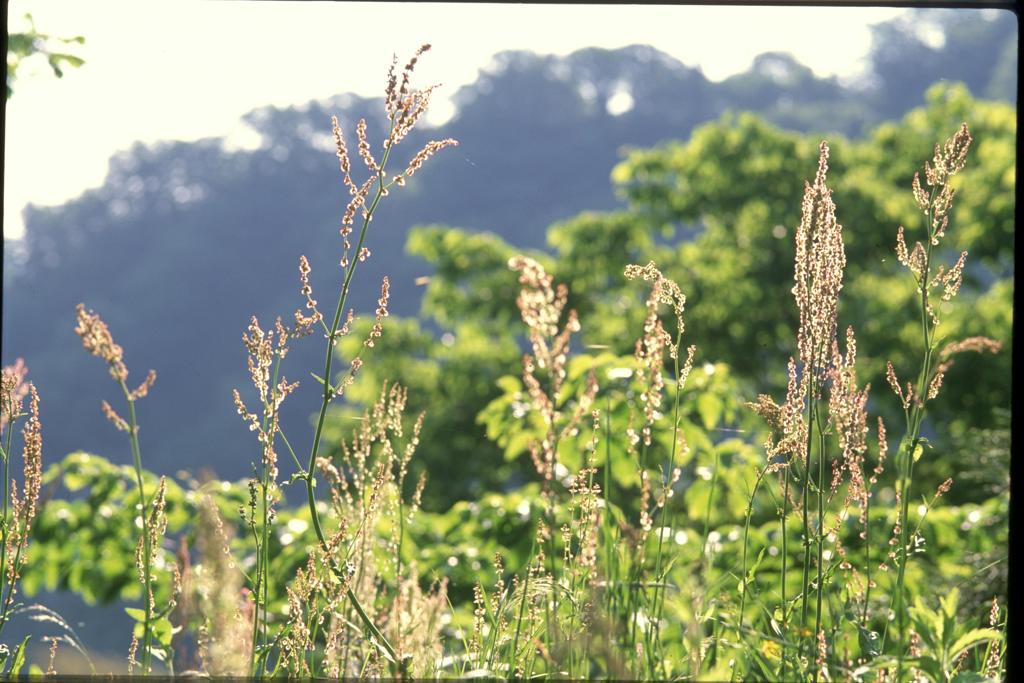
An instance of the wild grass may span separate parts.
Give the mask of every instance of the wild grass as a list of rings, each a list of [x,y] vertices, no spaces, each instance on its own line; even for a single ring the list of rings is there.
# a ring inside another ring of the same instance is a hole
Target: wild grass
[[[1006,610],[992,597],[987,627],[957,621],[957,594],[908,596],[909,569],[919,554],[926,517],[953,482],[927,492],[914,485],[914,465],[925,455],[924,420],[955,354],[970,351],[998,352],[999,342],[979,337],[951,341],[941,338],[938,301],[950,303],[960,287],[967,252],[952,264],[937,262],[954,195],[951,179],[966,165],[971,139],[966,123],[940,147],[910,189],[925,218],[926,234],[909,250],[902,227],[895,233],[896,255],[918,287],[922,358],[914,381],[901,384],[891,363],[887,375],[907,420],[890,468],[885,424],[869,415],[870,386],[858,384],[855,327],[838,334],[845,264],[843,230],[828,182],[829,147],[822,141],[816,175],[806,185],[795,242],[792,294],[800,319],[782,402],[764,394],[746,405],[764,420],[766,442],[737,439],[706,467],[707,494],[697,506],[681,505],[683,467],[693,467],[696,448],[683,416],[715,368],[694,373],[694,358],[714,352],[684,345],[686,296],[654,263],[629,265],[622,274],[644,292],[645,314],[631,358],[573,352],[580,325],[567,288],[527,254],[508,261],[522,288],[517,300],[525,341],[515,409],[534,468],[534,480],[523,491],[531,550],[516,567],[498,553],[462,587],[422,570],[414,542],[424,537],[420,500],[428,480],[411,469],[426,415],[406,415],[407,389],[386,383],[347,438],[328,444],[327,418],[387,330],[390,282],[384,277],[370,330],[354,356],[341,358],[339,341],[357,328],[349,299],[359,265],[371,257],[372,222],[389,193],[402,187],[433,154],[458,143],[449,139],[428,142],[394,173],[397,149],[426,110],[434,87],[416,90],[410,84],[424,45],[399,72],[393,61],[385,90],[386,133],[378,162],[362,119],[355,126],[359,164],[353,162],[340,121],[332,125],[347,203],[341,220],[336,305],[324,314],[310,284],[311,262],[299,259],[300,305],[287,325],[280,317],[266,330],[254,316],[243,337],[254,398],[234,391],[235,408],[257,440],[259,458],[247,483],[197,483],[188,494],[143,470],[135,405],[154,385],[155,372],[131,390],[122,351],[99,316],[80,305],[77,330],[86,351],[104,360],[124,399],[127,420],[103,401],[105,416],[128,436],[136,484],[136,568],[143,595],[136,634],[129,634],[128,673],[176,672],[263,677],[514,678],[748,680],[999,680],[1004,673]],[[2,442],[5,485],[0,574],[5,581],[0,636],[12,608],[39,496],[41,455],[40,398],[20,365],[4,369]],[[284,432],[279,409],[297,387],[285,375],[311,375],[321,391],[310,438]],[[284,362],[293,343],[324,343],[324,368],[293,370]],[[744,515],[730,520],[721,508],[723,471],[746,485]],[[9,475],[14,424],[25,416],[23,494]],[[24,662],[25,641],[12,654],[3,650],[0,671],[17,674]],[[166,535],[172,510],[191,514],[177,526],[178,553]],[[895,501],[873,500],[888,476]],[[302,491],[303,506],[286,506],[286,488]],[[925,495],[924,510],[912,521],[910,501]],[[445,472],[431,472],[432,485],[444,485]],[[785,297],[788,286],[765,282]],[[702,382],[687,390],[692,373]]]

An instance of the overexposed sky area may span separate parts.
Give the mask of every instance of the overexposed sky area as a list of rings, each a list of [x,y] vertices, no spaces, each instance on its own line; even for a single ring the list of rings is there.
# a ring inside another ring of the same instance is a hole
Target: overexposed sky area
[[[58,205],[103,182],[111,155],[137,141],[191,140],[220,135],[244,145],[240,116],[261,105],[289,106],[346,92],[367,96],[380,94],[393,51],[402,62],[424,41],[435,46],[417,67],[418,83],[444,83],[434,100],[434,121],[452,113],[447,97],[473,80],[496,52],[515,48],[563,56],[583,47],[617,48],[638,43],[652,45],[717,81],[747,69],[756,55],[768,51],[788,51],[820,76],[852,77],[863,71],[870,44],[870,26],[907,11],[899,8],[556,5],[424,3],[159,1],[10,0],[10,31],[21,30],[23,14],[30,11],[40,32],[60,37],[85,36],[86,45],[74,47],[86,64],[56,79],[41,58],[23,63],[7,107],[5,161],[4,233],[9,240],[23,234],[22,211],[27,204]]]

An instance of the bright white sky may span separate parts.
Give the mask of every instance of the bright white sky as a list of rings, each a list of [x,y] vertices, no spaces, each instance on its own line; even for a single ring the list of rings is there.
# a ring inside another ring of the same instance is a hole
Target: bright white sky
[[[434,102],[435,121],[451,113],[447,97],[471,81],[497,51],[517,48],[562,55],[587,46],[616,48],[638,43],[650,44],[717,81],[748,68],[754,56],[767,51],[788,51],[819,75],[854,76],[863,70],[870,43],[869,26],[906,12],[899,8],[549,5],[417,3],[126,1],[51,0],[44,3],[10,0],[10,30],[19,31],[23,14],[31,11],[39,31],[61,37],[84,35],[87,43],[74,49],[87,63],[56,80],[44,62],[25,62],[7,106],[5,165],[4,232],[8,239],[23,233],[21,212],[27,204],[58,205],[103,182],[111,155],[136,141],[185,140],[231,135],[244,140],[240,116],[262,105],[288,106],[347,92],[368,96],[380,94],[393,51],[403,60],[424,41],[435,46],[417,67],[417,83],[443,82]]]

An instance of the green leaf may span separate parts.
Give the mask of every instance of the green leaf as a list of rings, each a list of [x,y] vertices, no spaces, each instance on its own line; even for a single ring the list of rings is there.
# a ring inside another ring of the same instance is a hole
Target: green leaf
[[[75,471],[66,471],[63,477],[63,485],[67,490],[72,492],[77,491],[88,485],[88,478],[80,473]]]
[[[753,564],[749,569],[746,576],[746,584],[753,582],[757,571],[763,561],[766,549],[762,547],[758,554],[758,555]]]
[[[512,461],[519,457],[520,455],[529,451],[529,443],[535,439],[534,435],[528,432],[520,432],[508,438],[508,443],[504,452],[505,461]]]
[[[957,608],[959,600],[959,589],[953,588],[946,594],[940,598],[940,602],[943,612],[947,617],[952,618],[956,615]]]
[[[314,373],[310,372],[310,375],[322,386],[326,386],[331,393],[336,393],[336,388],[328,382],[319,376]]]
[[[69,65],[76,68],[81,66],[85,63],[83,59],[77,56],[65,53],[55,53],[51,56],[58,60],[65,62]]]
[[[862,656],[866,656],[869,660],[877,657],[880,653],[879,647],[880,643],[880,638],[877,632],[864,628],[861,624],[857,624],[858,630],[858,638]]]
[[[774,665],[770,663],[761,650],[753,648],[747,651],[753,656],[754,661],[760,669],[761,676],[766,680],[771,680],[776,673]],[[764,641],[768,643],[772,641]]]
[[[926,607],[920,597],[915,597],[914,604],[910,611],[915,627],[921,638],[930,648],[937,648],[941,647],[943,627],[943,616],[940,612],[931,610]]]
[[[61,78],[63,77],[63,72],[60,66],[60,60],[56,59],[52,54],[48,59],[51,68],[56,77]]]
[[[944,678],[941,665],[936,659],[930,656],[923,656],[914,660],[913,658],[904,660],[906,664],[919,668],[930,676],[934,680],[938,681]]]
[[[696,400],[696,406],[701,418],[704,428],[709,430],[713,428],[718,424],[721,417],[723,407],[722,402],[718,397],[710,393],[701,393]]]
[[[136,608],[132,608],[126,607],[125,612],[137,622],[144,623],[146,619],[146,615],[144,610]]]
[[[168,618],[162,618],[152,622],[151,626],[155,639],[162,645],[169,646],[175,631],[175,629]]]
[[[505,394],[513,394],[521,391],[523,387],[521,382],[516,376],[506,375],[497,379],[495,383]]]
[[[954,659],[966,650],[979,644],[990,641],[1002,641],[1002,634],[993,629],[987,628],[978,628],[969,631],[957,639],[950,648],[950,658]]]
[[[26,636],[21,642],[17,648],[12,658],[11,665],[9,671],[7,672],[10,677],[18,676],[25,662],[25,650],[28,642],[31,636]]]

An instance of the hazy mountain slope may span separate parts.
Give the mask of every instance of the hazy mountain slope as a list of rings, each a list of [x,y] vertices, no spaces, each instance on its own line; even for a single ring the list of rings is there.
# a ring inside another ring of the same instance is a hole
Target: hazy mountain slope
[[[99,413],[99,399],[116,397],[101,362],[84,354],[73,331],[75,304],[82,301],[105,316],[139,381],[150,367],[160,374],[155,390],[139,405],[143,448],[148,465],[159,472],[212,466],[223,477],[247,475],[255,444],[230,402],[231,387],[246,389],[248,382],[240,336],[252,313],[269,325],[274,315],[288,316],[300,304],[295,267],[300,253],[311,257],[315,289],[326,302],[337,289],[338,221],[346,200],[330,138],[330,115],[337,112],[349,132],[360,115],[369,118],[371,139],[377,140],[380,103],[342,95],[335,100],[281,110],[260,109],[247,117],[266,142],[258,151],[226,152],[217,140],[135,147],[113,158],[105,186],[56,209],[30,209],[20,265],[13,249],[4,255],[3,363],[24,356],[44,399],[49,459],[81,447],[127,463],[127,444]],[[354,304],[372,312],[382,274],[392,277],[392,309],[405,315],[418,309],[418,293],[413,280],[425,270],[401,251],[410,225],[436,222],[495,232],[516,245],[540,247],[548,224],[583,210],[614,207],[608,174],[623,145],[648,146],[665,138],[686,138],[693,127],[730,109],[752,109],[787,127],[851,134],[920,102],[920,92],[945,69],[982,93],[998,90],[1008,45],[1017,41],[1004,13],[995,20],[945,26],[949,35],[942,51],[927,47],[898,22],[876,29],[875,79],[856,91],[831,79],[819,79],[787,55],[761,55],[748,72],[717,83],[652,48],[588,49],[560,58],[517,52],[501,53],[475,83],[457,92],[458,115],[440,130],[419,132],[404,143],[403,162],[429,137],[457,137],[461,146],[438,155],[410,186],[390,196],[374,224],[369,243],[374,255],[357,277]],[[285,412],[290,433],[308,439],[301,427],[312,404],[308,380]],[[316,366],[321,352],[317,340],[297,346],[291,367]],[[972,47],[987,50],[969,70],[953,57]],[[932,56],[912,72],[905,68],[907,55]],[[616,117],[607,103],[633,105]],[[902,98],[889,99],[897,86]]]

